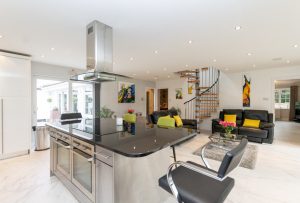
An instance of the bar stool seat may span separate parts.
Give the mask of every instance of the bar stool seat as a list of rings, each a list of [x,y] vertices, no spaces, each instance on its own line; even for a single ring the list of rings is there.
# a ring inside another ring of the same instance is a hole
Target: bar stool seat
[[[181,197],[183,202],[190,203],[219,203],[224,201],[232,189],[234,185],[234,179],[228,177],[221,182],[212,178],[196,172],[184,167],[180,166],[175,169],[172,172],[173,181],[177,187],[179,193]],[[172,193],[167,180],[167,174],[159,179],[159,186],[161,187],[170,193]],[[200,168],[207,169],[200,165],[193,162],[186,162],[195,165]]]

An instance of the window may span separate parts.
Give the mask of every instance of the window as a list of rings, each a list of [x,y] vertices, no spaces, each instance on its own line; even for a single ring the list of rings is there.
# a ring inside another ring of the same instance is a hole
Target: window
[[[74,112],[78,112],[82,113],[83,118],[91,118],[93,115],[93,88],[92,84],[80,83],[72,83],[72,111]]]
[[[285,88],[283,89],[276,89],[275,92],[275,108],[278,109],[289,109],[290,107],[290,90],[289,88]]]
[[[61,114],[69,111],[68,106],[68,91],[69,87],[67,82],[51,80],[37,79],[37,120],[40,121],[48,121],[51,119],[59,119]]]

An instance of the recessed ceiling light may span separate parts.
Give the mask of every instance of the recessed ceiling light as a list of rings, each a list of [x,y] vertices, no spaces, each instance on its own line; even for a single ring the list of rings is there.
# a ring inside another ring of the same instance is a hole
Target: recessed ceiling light
[[[241,26],[237,26],[239,25],[235,26],[235,30],[240,30],[241,28]]]
[[[167,71],[167,68],[163,68],[163,71]]]
[[[134,76],[138,75],[134,73],[135,74],[131,74]]]
[[[159,77],[154,77],[155,80],[159,79],[157,78]]]
[[[113,62],[114,66],[116,63],[117,62]]]
[[[250,56],[253,54],[251,53],[246,54],[249,56]]]
[[[155,50],[154,53],[157,54],[158,54],[158,50]]]
[[[0,34],[0,39],[3,38],[2,34],[1,36]]]
[[[290,63],[290,60],[286,60],[286,63]]]
[[[51,51],[54,51],[56,49],[53,47],[52,46]]]
[[[46,56],[42,54],[41,57],[42,58],[44,58]]]
[[[298,48],[298,44],[296,44],[295,43],[294,48]]]
[[[166,77],[170,78],[172,76],[169,75]]]
[[[213,58],[213,62],[216,62],[218,60],[214,59]]]
[[[192,42],[192,40],[189,40],[188,43],[191,44]]]
[[[188,64],[186,64],[185,67],[188,67]]]
[[[133,61],[135,59],[132,57],[130,57],[130,61]]]
[[[150,71],[146,71],[147,74],[150,74]]]
[[[225,68],[225,71],[229,71],[229,68]]]
[[[253,66],[254,69],[256,66],[256,64],[251,65]]]

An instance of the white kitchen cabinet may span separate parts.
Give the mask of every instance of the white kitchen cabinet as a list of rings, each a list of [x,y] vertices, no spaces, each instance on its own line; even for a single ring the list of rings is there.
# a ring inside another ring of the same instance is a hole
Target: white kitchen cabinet
[[[31,62],[29,57],[22,56],[1,52],[0,53],[0,159],[8,158],[19,155],[28,154],[30,148],[31,126]]]
[[[2,117],[3,121],[2,128],[3,135],[2,136],[3,150],[3,154],[11,154],[19,152],[26,152],[30,147],[30,116],[28,119],[28,115],[30,115],[30,110],[29,112],[28,106],[30,106],[28,99],[24,98],[4,98],[2,101],[2,113],[3,111]]]

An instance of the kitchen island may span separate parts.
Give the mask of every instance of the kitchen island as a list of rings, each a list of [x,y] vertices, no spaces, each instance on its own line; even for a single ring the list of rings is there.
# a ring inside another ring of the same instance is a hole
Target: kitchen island
[[[51,175],[57,176],[75,196],[81,202],[114,203],[159,203],[164,201],[170,196],[158,187],[158,179],[166,173],[167,169],[171,162],[172,151],[172,147],[193,137],[197,134],[195,130],[184,128],[160,128],[155,125],[149,124],[143,119],[138,119],[135,124],[125,123],[120,126],[116,126],[116,120],[112,119],[83,119],[72,121],[56,121],[47,124],[48,130],[51,137]]]

